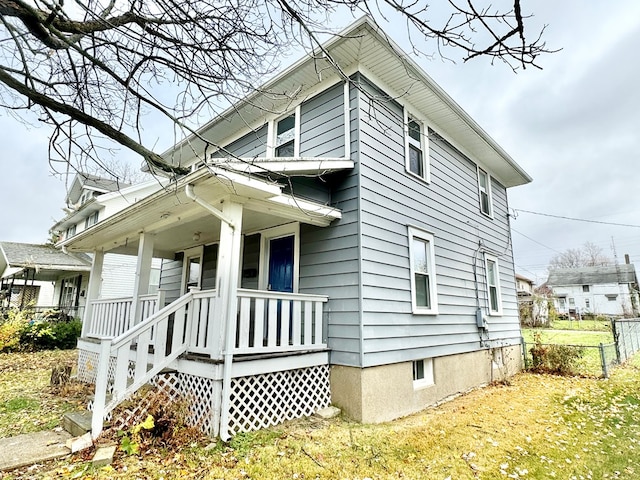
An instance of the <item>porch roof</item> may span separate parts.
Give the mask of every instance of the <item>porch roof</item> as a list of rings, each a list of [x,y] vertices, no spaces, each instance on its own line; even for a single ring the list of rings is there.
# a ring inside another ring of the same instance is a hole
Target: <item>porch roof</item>
[[[340,210],[317,203],[299,199],[283,193],[281,186],[246,174],[238,173],[209,166],[201,168],[96,224],[62,243],[63,247],[72,252],[88,252],[101,249],[107,252],[137,254],[140,233],[154,235],[154,256],[170,258],[177,252],[197,245],[216,242],[219,238],[220,221],[188,197],[185,190],[190,184],[196,195],[207,203],[217,208],[225,201],[231,200],[243,204],[244,208],[242,224],[242,232],[249,233],[295,221],[324,227],[341,216]]]
[[[78,256],[65,253],[58,249],[47,245],[42,245],[12,242],[0,242],[0,278],[7,278],[20,273],[27,268],[35,270],[35,280],[53,281],[63,274],[69,272],[85,272],[90,270],[90,258],[83,254]]]

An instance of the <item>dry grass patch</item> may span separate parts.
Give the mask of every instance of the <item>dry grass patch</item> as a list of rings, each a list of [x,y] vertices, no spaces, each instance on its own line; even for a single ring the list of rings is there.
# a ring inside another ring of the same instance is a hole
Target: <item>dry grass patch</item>
[[[236,436],[229,444],[183,438],[178,447],[165,448],[156,444],[134,456],[119,449],[113,466],[94,469],[80,456],[32,470],[26,478],[124,478],[285,479],[391,479],[395,478],[445,480],[529,478],[534,479],[637,479],[640,473],[640,428],[636,420],[640,403],[640,369],[632,363],[616,370],[609,381],[522,373],[516,376],[510,385],[495,385],[468,393],[438,407],[389,423],[378,425],[363,425],[340,418],[329,421],[313,418],[290,422],[278,428]]]

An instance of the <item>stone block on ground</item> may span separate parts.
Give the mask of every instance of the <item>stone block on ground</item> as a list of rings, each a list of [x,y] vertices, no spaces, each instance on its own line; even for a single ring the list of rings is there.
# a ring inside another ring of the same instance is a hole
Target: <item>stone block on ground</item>
[[[321,409],[316,412],[315,413],[316,416],[321,418],[324,419],[329,419],[334,418],[340,415],[341,411],[340,409],[334,406],[328,406],[328,407]]]
[[[93,444],[93,440],[89,432],[80,436],[72,438],[67,441],[67,446],[71,451],[73,453],[83,450],[92,446]]]
[[[98,448],[92,460],[93,466],[98,467],[108,465],[112,463],[114,455],[116,450],[116,445],[106,446]]]

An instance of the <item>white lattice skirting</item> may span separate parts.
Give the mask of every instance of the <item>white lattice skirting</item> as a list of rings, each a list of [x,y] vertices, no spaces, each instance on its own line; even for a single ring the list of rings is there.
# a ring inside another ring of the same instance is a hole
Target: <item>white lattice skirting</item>
[[[234,434],[242,432],[253,431],[276,425],[285,421],[312,415],[316,411],[329,405],[331,400],[329,380],[329,365],[322,365],[299,369],[235,378],[231,382],[231,397],[229,417],[229,433]]]
[[[312,415],[316,411],[330,405],[331,400],[328,364],[297,369],[235,378],[231,379],[231,392],[228,431],[233,435],[242,432],[254,431],[276,425],[285,421]],[[147,409],[154,396],[160,393],[170,400],[186,399],[189,406],[188,423],[210,436],[216,436],[219,431],[222,381],[176,372],[160,374],[149,383],[156,388],[137,400],[138,405],[123,413],[123,418],[112,420],[122,426],[134,424],[145,418]],[[78,364],[78,379],[90,383],[95,383],[98,354],[90,351],[80,350]],[[115,366],[115,358],[110,360],[109,383],[113,382],[113,370]],[[131,364],[129,376],[133,375]]]

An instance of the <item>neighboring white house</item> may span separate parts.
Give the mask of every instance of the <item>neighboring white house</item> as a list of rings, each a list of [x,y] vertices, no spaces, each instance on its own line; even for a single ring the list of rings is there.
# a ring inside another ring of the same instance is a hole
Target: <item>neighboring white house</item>
[[[65,200],[67,205],[66,211],[67,215],[50,229],[58,234],[59,242],[67,240],[160,189],[164,180],[153,179],[139,184],[131,185],[80,172],[75,177]],[[110,299],[128,296],[133,293],[136,267],[136,257],[111,253],[105,256],[101,278],[100,299]],[[150,293],[157,291],[159,282],[161,260],[155,259],[150,274]]]
[[[41,311],[52,309],[58,309],[71,316],[81,316],[86,299],[85,294],[92,260],[85,254],[68,254],[51,246],[11,242],[0,242],[0,310],[12,308]]]
[[[619,316],[637,316],[639,303],[638,290],[638,283],[634,264],[613,265],[550,270],[547,285],[552,289],[554,296],[554,303],[558,313],[576,316],[587,314]]]
[[[516,273],[515,277],[516,279],[516,289],[518,296],[530,296],[533,292],[533,281],[521,275]]]

